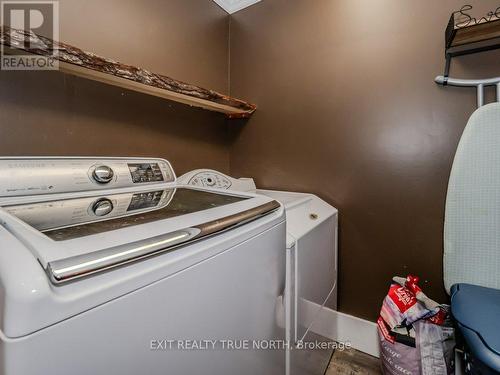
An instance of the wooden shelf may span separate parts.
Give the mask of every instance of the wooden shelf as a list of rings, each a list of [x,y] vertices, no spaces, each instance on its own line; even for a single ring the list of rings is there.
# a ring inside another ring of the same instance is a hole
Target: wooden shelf
[[[452,14],[445,32],[445,47],[446,63],[444,76],[447,77],[449,75],[450,63],[453,57],[481,52],[500,48],[500,19],[493,19],[489,21],[484,20],[474,24],[462,27],[456,27],[454,14]]]
[[[484,50],[500,48],[500,19],[476,24],[461,28],[453,28],[452,30],[447,32],[446,49],[446,53],[451,55],[456,56],[479,52]]]
[[[248,118],[255,111],[256,106],[241,100],[229,97],[212,90],[206,89],[136,67],[124,64],[99,56],[64,43],[59,42],[31,33],[3,26],[1,32],[0,43],[5,46],[4,50],[13,54],[19,54],[20,51],[39,56],[51,56],[53,48],[58,50],[56,57],[59,63],[59,70],[66,73],[158,97],[226,114],[228,118]],[[27,38],[31,40],[28,48],[24,42]]]
[[[468,44],[478,42],[489,40],[493,40],[496,38],[500,37],[500,19],[495,19],[495,20],[479,23],[465,27],[459,28],[454,28],[452,33],[450,36],[447,47],[450,48]]]

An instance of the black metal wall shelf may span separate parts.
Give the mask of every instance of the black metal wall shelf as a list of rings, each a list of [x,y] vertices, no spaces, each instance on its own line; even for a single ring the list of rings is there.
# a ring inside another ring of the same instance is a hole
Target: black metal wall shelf
[[[445,32],[445,52],[446,62],[444,74],[445,78],[449,76],[451,61],[453,57],[481,52],[500,48],[500,19],[498,16],[499,8],[495,12],[491,12],[488,16],[477,21],[464,12],[465,5],[460,11],[452,13]],[[468,17],[468,21],[460,25],[455,18],[457,14]],[[470,11],[471,7],[466,9]]]

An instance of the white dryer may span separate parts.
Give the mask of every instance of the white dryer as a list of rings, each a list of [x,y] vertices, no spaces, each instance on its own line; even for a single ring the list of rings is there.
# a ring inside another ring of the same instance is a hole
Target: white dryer
[[[206,169],[190,171],[179,178],[180,183],[192,186],[217,188],[219,189],[250,192],[269,197],[282,203],[286,211],[286,261],[287,265],[286,290],[284,297],[287,338],[295,348],[289,352],[289,374],[323,374],[328,364],[332,351],[316,351],[311,359],[311,352],[297,350],[301,342],[326,339],[311,330],[325,307],[337,309],[337,244],[338,210],[312,194],[257,189],[252,178],[235,179],[217,171]]]
[[[110,372],[127,375],[258,374],[277,374],[285,372],[285,351],[252,350],[230,350],[229,344],[240,345],[242,340],[258,341],[284,339],[285,331],[279,324],[280,299],[285,279],[285,217],[283,207],[274,199],[255,194],[180,186],[169,163],[163,159],[77,158],[1,158],[0,167],[0,375],[87,374],[106,375]]]

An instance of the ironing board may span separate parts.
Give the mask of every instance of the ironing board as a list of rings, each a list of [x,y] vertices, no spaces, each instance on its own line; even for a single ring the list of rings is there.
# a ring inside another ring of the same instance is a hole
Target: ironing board
[[[452,285],[459,283],[467,283],[491,288],[500,289],[500,103],[492,103],[481,107],[473,113],[464,131],[457,150],[450,177],[446,202],[444,233],[444,280],[448,293]]]
[[[459,336],[463,339],[465,354],[465,374],[500,374],[500,186],[500,103],[493,103],[481,107],[472,114],[461,138],[454,161],[450,177],[446,202],[444,234],[444,275],[445,287],[452,294],[451,311],[457,327]]]

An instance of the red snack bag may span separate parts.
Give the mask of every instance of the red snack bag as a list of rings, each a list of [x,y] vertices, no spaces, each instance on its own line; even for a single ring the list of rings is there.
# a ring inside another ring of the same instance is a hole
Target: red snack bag
[[[382,317],[391,329],[402,325],[407,326],[418,320],[433,315],[438,311],[428,310],[423,304],[419,303],[414,292],[405,286],[393,283],[390,288],[388,293],[384,300],[381,312]]]

